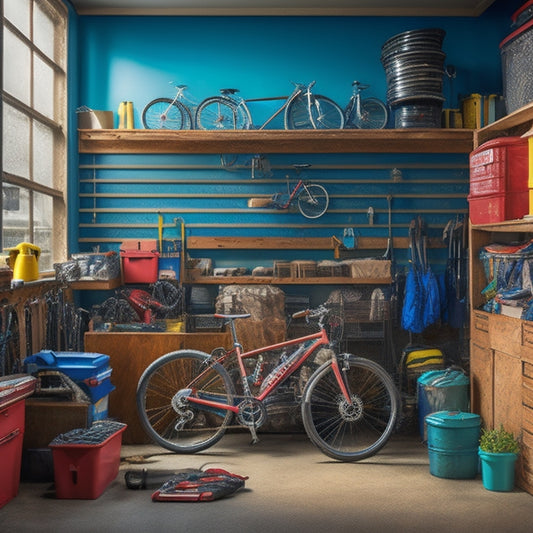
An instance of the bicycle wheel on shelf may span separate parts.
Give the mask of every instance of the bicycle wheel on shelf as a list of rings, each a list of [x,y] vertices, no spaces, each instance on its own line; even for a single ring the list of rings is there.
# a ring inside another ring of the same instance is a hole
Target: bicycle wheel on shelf
[[[387,106],[380,100],[376,98],[367,98],[361,100],[361,112],[360,117],[357,117],[355,106],[353,106],[352,111],[346,121],[346,128],[371,129],[382,129],[386,127],[388,120],[389,114]]]
[[[231,421],[233,413],[229,410],[212,408],[190,402],[186,399],[193,389],[196,397],[232,404],[235,392],[230,378],[226,370],[219,364],[206,364],[209,356],[202,352],[191,350],[181,350],[164,355],[149,365],[139,380],[136,396],[138,412],[142,426],[150,437],[159,445],[169,450],[184,453],[193,453],[206,449],[220,440]]]
[[[395,427],[398,414],[398,397],[395,385],[386,371],[379,365],[371,360],[351,355],[339,356],[339,364],[351,397],[351,403],[347,402],[341,392],[331,361],[324,363],[311,377],[306,386],[302,403],[302,414],[305,430],[311,441],[326,455],[334,459],[347,462],[362,460],[375,454],[386,444]]]
[[[285,109],[284,116],[284,128],[288,130],[307,129],[314,129],[314,125],[311,118],[309,108],[307,97],[303,95],[299,95],[289,103]]]
[[[233,100],[229,98],[216,96],[208,98],[201,102],[196,111],[195,120],[196,129],[207,130],[229,129],[231,130],[238,129],[249,129],[251,126],[251,117],[248,110],[245,106],[239,105]]]
[[[342,129],[344,126],[344,114],[342,109],[331,99],[322,95],[313,95],[312,99],[311,108],[312,120],[316,129]]]
[[[147,129],[163,129],[176,130],[191,129],[193,125],[192,115],[189,109],[179,101],[174,101],[167,98],[158,98],[148,103],[144,108],[142,114],[142,120],[143,126]]]
[[[329,204],[329,196],[326,190],[323,186],[316,184],[306,184],[302,189],[297,198],[298,207],[301,213],[304,217],[312,219],[314,218],[318,218],[326,212]]]

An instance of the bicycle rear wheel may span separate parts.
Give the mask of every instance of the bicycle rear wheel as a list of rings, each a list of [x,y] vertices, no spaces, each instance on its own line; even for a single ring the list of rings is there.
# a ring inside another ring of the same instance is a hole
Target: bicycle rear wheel
[[[326,212],[329,204],[329,196],[326,190],[323,186],[316,184],[306,184],[302,189],[297,198],[298,206],[301,213],[304,217],[312,219],[314,218],[318,218]]]
[[[310,114],[307,98],[307,96],[299,95],[290,102],[285,109],[284,118],[284,128],[288,130],[305,129],[314,129]]]
[[[313,95],[312,99],[311,108],[312,120],[316,129],[342,129],[344,126],[344,114],[342,109],[331,99],[322,95]]]
[[[176,130],[191,129],[193,126],[192,116],[189,109],[179,101],[173,101],[167,98],[158,98],[148,103],[143,110],[142,115],[142,123],[146,129],[167,129]]]
[[[208,98],[201,102],[196,111],[195,120],[196,128],[201,130],[236,129],[249,129],[251,126],[251,118],[248,111],[244,106],[240,106],[230,98],[216,96]]]
[[[392,380],[385,370],[375,362],[351,355],[344,355],[345,359],[339,358],[339,365],[351,397],[351,403],[347,402],[341,392],[331,361],[324,363],[311,377],[305,389],[302,404],[302,416],[305,429],[311,441],[326,455],[334,459],[347,462],[361,460],[376,454],[387,442],[395,427],[398,410],[398,398],[396,389]]]
[[[350,115],[347,120],[347,127],[351,128],[368,129],[383,129],[387,125],[389,112],[387,106],[380,100],[376,98],[368,98],[361,100],[361,116],[357,117],[355,112],[356,110],[354,106]]]
[[[139,381],[136,397],[138,411],[141,423],[148,435],[159,445],[169,450],[184,453],[193,453],[206,449],[220,440],[231,421],[233,412],[200,405],[188,401],[187,397],[191,395],[204,399],[217,401],[221,403],[232,404],[235,392],[230,378],[226,370],[218,363],[208,364],[209,356],[202,352],[191,350],[183,350],[169,353],[161,357],[148,366]]]

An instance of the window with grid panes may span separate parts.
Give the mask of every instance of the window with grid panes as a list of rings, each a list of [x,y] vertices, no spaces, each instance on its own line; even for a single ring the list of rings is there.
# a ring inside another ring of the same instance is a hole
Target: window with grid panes
[[[40,247],[39,268],[41,272],[52,270],[54,262],[64,260],[66,256],[66,128],[67,106],[66,69],[67,47],[67,9],[60,0],[2,0],[2,104],[1,108],[2,128],[2,220],[2,249],[12,247],[22,242],[30,242]]]

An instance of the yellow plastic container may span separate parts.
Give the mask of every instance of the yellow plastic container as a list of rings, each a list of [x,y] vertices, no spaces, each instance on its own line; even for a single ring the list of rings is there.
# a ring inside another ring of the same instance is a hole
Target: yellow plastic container
[[[462,99],[461,105],[464,128],[471,129],[478,129],[482,127],[482,117],[483,103],[481,94],[474,93]]]

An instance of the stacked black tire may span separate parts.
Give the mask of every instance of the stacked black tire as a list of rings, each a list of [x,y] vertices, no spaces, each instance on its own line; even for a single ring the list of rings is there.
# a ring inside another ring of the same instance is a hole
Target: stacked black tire
[[[382,47],[381,61],[385,70],[388,85],[387,100],[394,113],[395,128],[429,128],[440,127],[443,102],[443,82],[445,54],[442,50],[442,43],[445,36],[445,31],[437,28],[430,28],[403,32],[387,40]]]

